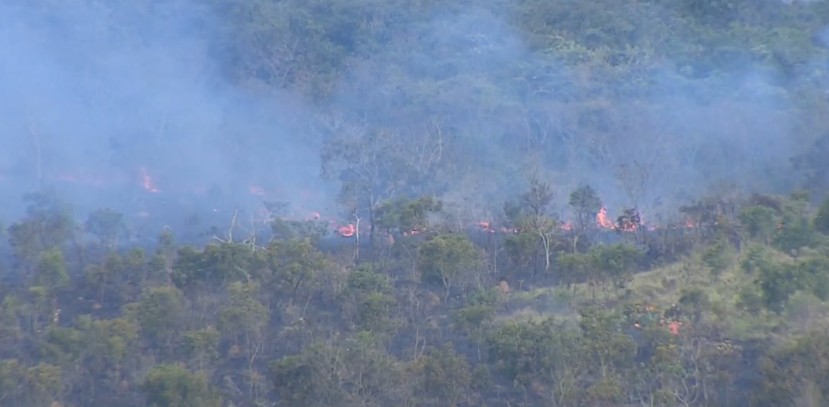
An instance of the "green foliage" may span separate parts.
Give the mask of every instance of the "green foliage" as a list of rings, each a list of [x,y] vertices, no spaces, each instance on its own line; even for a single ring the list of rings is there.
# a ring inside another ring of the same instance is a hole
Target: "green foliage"
[[[423,244],[420,249],[420,255],[418,264],[423,282],[441,284],[445,289],[448,297],[453,280],[461,274],[476,266],[478,259],[478,253],[476,248],[465,236],[456,234],[445,234],[434,237]]]
[[[186,315],[186,305],[180,291],[173,287],[159,287],[149,289],[135,306],[130,308],[133,316],[137,321],[142,335],[151,341],[157,342],[160,346],[168,352],[172,351],[175,342],[182,332],[183,325]]]
[[[25,198],[28,203],[26,218],[20,222],[12,224],[8,229],[10,245],[16,257],[24,261],[34,262],[43,250],[59,248],[74,235],[74,223],[68,208],[66,204],[57,198],[54,191],[27,195]]]
[[[270,318],[269,310],[257,299],[259,292],[259,287],[257,283],[249,283],[233,282],[228,288],[229,299],[218,313],[218,329],[226,337],[231,339],[233,344],[243,344],[247,352],[257,352],[256,347],[261,346]]]
[[[617,288],[624,288],[627,283],[631,280],[638,262],[642,256],[642,252],[635,247],[628,244],[618,244],[609,246],[599,245],[591,249],[589,253],[591,257],[592,268],[611,280]]]
[[[776,220],[774,211],[770,208],[760,205],[743,208],[740,213],[739,220],[750,238],[766,243],[769,243],[775,229]]]
[[[292,304],[297,301],[300,290],[325,268],[327,263],[323,254],[307,239],[274,240],[269,244],[265,255],[268,267],[271,271],[270,279],[270,288],[287,295]]]
[[[813,223],[815,229],[824,234],[829,235],[829,196],[823,202],[814,218]]]
[[[818,405],[829,396],[829,351],[829,341],[825,333],[817,332],[811,332],[794,338],[765,357],[761,366],[763,377],[763,385],[756,396],[755,402],[760,406],[796,405],[800,403],[804,405]]]
[[[353,315],[354,322],[359,330],[381,334],[389,334],[396,325],[392,318],[392,312],[396,304],[396,298],[392,295],[392,291],[388,276],[379,273],[367,267],[361,267],[347,277],[345,294],[347,307]]]
[[[328,233],[328,227],[326,222],[319,220],[294,221],[285,219],[276,219],[270,224],[275,239],[294,240],[303,240],[308,239],[313,242],[316,242]]]
[[[775,261],[767,249],[752,247],[743,262],[743,269],[756,275],[756,283],[762,293],[766,306],[770,309],[776,311],[782,311],[789,297],[798,290],[806,290],[821,299],[826,299],[829,294],[829,258],[819,254],[814,254],[794,262],[785,262]]]
[[[211,0],[206,2],[17,1],[21,13],[50,11],[50,24],[34,24],[24,17],[26,31],[38,39],[59,28],[70,38],[116,38],[130,45],[195,32],[196,42],[183,47],[187,61],[203,62],[197,57],[204,47],[219,63],[193,67],[219,82],[266,97],[275,94],[313,104],[313,115],[278,121],[320,143],[323,175],[340,186],[341,215],[359,219],[362,237],[384,231],[430,230],[422,239],[399,239],[392,257],[371,244],[346,249],[321,244],[331,230],[327,220],[275,220],[264,248],[250,242],[181,247],[167,228],[159,236],[154,253],[125,247],[125,216],[108,208],[92,212],[81,227],[97,242],[75,236],[78,230],[69,208],[51,190],[26,196],[27,213],[7,228],[9,261],[0,261],[0,406],[754,406],[825,405],[829,397],[825,301],[829,300],[829,199],[813,214],[805,195],[754,196],[741,208],[736,192],[698,200],[680,212],[698,227],[636,233],[637,242],[652,249],[656,235],[719,275],[739,258],[741,269],[718,278],[696,273],[677,278],[679,266],[639,273],[640,267],[667,261],[657,249],[646,253],[630,245],[594,245],[597,234],[586,233],[602,203],[592,186],[580,185],[561,203],[556,188],[571,188],[574,174],[586,163],[613,170],[630,200],[658,212],[701,185],[689,185],[685,168],[697,168],[705,182],[734,178],[758,187],[788,188],[798,182],[818,193],[829,186],[825,34],[829,8],[825,1],[669,0],[519,0],[507,2],[342,0]],[[778,166],[767,152],[784,153],[755,135],[786,130],[806,152],[791,159],[801,179]],[[483,239],[445,232],[491,216],[501,202],[508,234],[495,232]],[[264,154],[280,143],[260,128],[221,128],[229,142],[259,146]],[[619,310],[629,300],[653,303],[650,320],[638,327]],[[577,222],[578,243],[561,227],[554,208],[567,202]],[[418,272],[424,284],[464,288],[452,302],[410,281]],[[100,24],[73,24],[71,7],[101,14]],[[539,270],[556,272],[573,292],[546,285]],[[497,275],[522,282],[510,294],[493,289]],[[517,196],[507,196],[528,171],[546,177],[531,179]],[[39,182],[61,170],[58,160],[38,169]],[[458,222],[437,224],[445,202]],[[676,336],[659,319],[680,319],[684,323]],[[730,246],[746,236],[752,244],[744,250]],[[551,305],[546,292],[565,293]],[[275,217],[279,204],[265,203]],[[361,250],[357,263],[348,251]],[[770,169],[762,175],[744,169]]]
[[[222,399],[210,388],[207,379],[204,375],[189,372],[183,367],[179,365],[162,364],[154,367],[145,378],[140,388],[146,397],[147,404],[152,407],[222,407]]]
[[[338,346],[329,344],[315,343],[306,346],[299,355],[285,357],[272,363],[269,370],[271,379],[278,394],[282,405],[322,406],[341,405],[392,405],[400,400],[398,395],[401,385],[400,371],[395,361],[382,351],[376,337],[366,333],[360,333]]]
[[[420,393],[426,398],[430,400],[432,405],[455,406],[462,401],[468,392],[471,381],[471,369],[466,359],[454,351],[449,344],[431,351],[420,361],[422,372],[421,386]]]
[[[206,367],[211,365],[218,357],[218,349],[220,337],[219,331],[211,327],[194,330],[185,332],[183,337],[184,351],[186,355],[195,369],[204,371]]]
[[[729,243],[723,239],[719,239],[702,252],[702,261],[710,270],[714,276],[720,276],[731,265],[733,256],[732,249]]]
[[[90,213],[85,223],[85,228],[87,232],[98,238],[101,244],[108,247],[112,247],[118,244],[119,239],[123,237],[127,234],[126,226],[123,218],[123,214],[110,209],[99,209]]]
[[[41,253],[36,269],[36,273],[34,281],[35,284],[44,287],[48,290],[53,293],[60,289],[65,287],[69,284],[70,280],[62,252],[56,248],[51,248]]]
[[[601,200],[595,190],[589,185],[582,185],[570,194],[569,204],[575,212],[579,228],[582,230],[593,224],[595,216],[601,208],[602,204]]]
[[[809,219],[808,208],[808,196],[802,196],[794,194],[790,200],[785,204],[782,219],[782,224],[778,230],[774,238],[774,242],[775,246],[784,251],[789,252],[807,247],[813,244],[814,240],[814,231],[811,223]]]
[[[429,223],[429,216],[434,213],[439,212],[442,208],[442,203],[431,196],[426,196],[414,200],[403,198],[383,203],[377,208],[376,221],[377,225],[388,230],[395,230],[401,233],[413,231],[419,231],[427,228]]]
[[[242,281],[248,279],[251,273],[261,267],[263,260],[248,245],[232,243],[222,243],[217,245],[208,245],[202,251],[189,247],[182,248],[178,251],[171,276],[173,282],[182,290],[189,291],[219,287],[234,281]]]

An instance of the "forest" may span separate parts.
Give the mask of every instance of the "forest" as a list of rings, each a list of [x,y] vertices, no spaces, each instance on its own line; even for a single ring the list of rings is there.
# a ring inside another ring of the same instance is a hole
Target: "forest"
[[[249,407],[305,406],[804,407],[829,405],[829,52],[829,2],[822,0],[302,0],[9,0],[0,6],[0,180],[0,386],[0,406]]]

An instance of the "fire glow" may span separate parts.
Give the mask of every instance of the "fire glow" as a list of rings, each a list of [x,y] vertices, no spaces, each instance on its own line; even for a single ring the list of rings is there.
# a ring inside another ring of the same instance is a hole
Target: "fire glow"
[[[157,188],[153,179],[146,168],[142,167],[140,170],[141,182],[142,187],[147,191],[153,193],[159,193],[162,191]]]

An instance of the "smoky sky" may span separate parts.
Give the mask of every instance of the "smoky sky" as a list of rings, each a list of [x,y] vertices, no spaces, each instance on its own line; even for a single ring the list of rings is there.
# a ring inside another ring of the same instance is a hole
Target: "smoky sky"
[[[265,98],[236,89],[221,78],[221,62],[210,53],[217,36],[210,28],[213,17],[208,9],[191,2],[114,2],[89,8],[90,2],[4,2],[0,7],[0,74],[2,151],[0,169],[5,194],[13,199],[40,188],[55,188],[82,213],[100,207],[146,212],[142,206],[153,201],[160,210],[186,211],[188,206],[252,207],[264,199],[294,201],[319,195],[317,145],[312,136],[298,128],[307,112],[278,95]]]
[[[331,184],[319,179],[320,150],[323,139],[315,122],[336,112],[349,120],[394,130],[404,144],[439,125],[446,142],[445,182],[433,190],[450,201],[492,213],[525,187],[529,174],[539,175],[555,187],[559,211],[566,212],[567,194],[579,185],[591,183],[610,207],[636,206],[663,214],[717,187],[780,192],[794,184],[787,159],[802,149],[805,141],[792,134],[796,122],[815,112],[802,111],[768,62],[734,61],[727,75],[704,77],[691,62],[651,58],[634,46],[628,54],[606,56],[624,60],[629,74],[598,70],[607,64],[572,63],[562,53],[533,49],[528,38],[512,28],[506,10],[490,7],[442,8],[436,5],[429,19],[395,25],[395,35],[370,55],[348,57],[330,96],[315,105],[289,90],[259,94],[231,83],[225,75],[229,57],[216,51],[221,15],[195,1],[133,2],[39,2],[9,1],[0,6],[0,138],[0,187],[10,199],[43,187],[55,187],[83,212],[106,206],[127,212],[145,212],[148,204],[162,212],[167,208],[255,207],[263,200],[287,201],[308,210],[337,211]],[[660,8],[641,15],[661,17],[636,24],[666,24],[678,11]],[[826,63],[815,56],[814,64]]]
[[[398,39],[387,46],[387,51],[357,64],[339,94],[341,106],[360,98],[359,116],[387,126],[439,121],[461,159],[457,162],[456,183],[446,188],[444,195],[449,201],[474,202],[496,214],[504,200],[516,198],[533,174],[551,183],[557,194],[557,210],[566,215],[568,194],[579,185],[592,184],[608,206],[616,210],[636,206],[655,216],[665,217],[704,194],[748,192],[785,193],[798,184],[788,159],[806,146],[811,135],[797,131],[797,123],[817,112],[802,109],[792,88],[772,61],[757,61],[727,56],[719,74],[709,74],[691,61],[677,61],[649,56],[646,43],[632,42],[628,54],[606,56],[624,61],[625,75],[612,70],[613,64],[568,63],[563,49],[560,53],[531,50],[525,37],[507,24],[506,13],[470,7],[460,12],[440,14],[428,23],[400,28]],[[644,26],[666,24],[680,16],[678,9],[660,9],[640,12],[642,20],[633,22]],[[824,61],[817,54],[810,61]]]

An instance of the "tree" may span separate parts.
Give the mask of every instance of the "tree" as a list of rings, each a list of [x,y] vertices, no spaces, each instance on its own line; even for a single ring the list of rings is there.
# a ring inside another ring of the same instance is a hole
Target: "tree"
[[[223,402],[221,398],[210,388],[207,379],[204,375],[189,372],[183,366],[172,364],[161,364],[154,367],[146,377],[140,388],[145,396],[147,404],[152,407],[221,407]]]
[[[829,196],[823,202],[814,218],[813,222],[815,229],[824,234],[829,235]]]
[[[46,192],[26,195],[25,199],[28,203],[26,213],[26,218],[22,221],[11,225],[8,230],[10,243],[13,253],[17,258],[30,266],[36,261],[42,251],[55,248],[59,248],[74,236],[74,223],[67,204],[58,198],[54,190]]]
[[[517,228],[519,234],[530,235],[536,239],[535,249],[536,253],[535,258],[541,257],[543,261],[543,269],[546,273],[551,267],[555,236],[558,230],[556,220],[551,214],[551,205],[555,197],[552,186],[533,177],[530,181],[529,190],[522,194],[519,203],[515,204],[509,202],[505,204],[504,210],[511,223]],[[521,238],[511,238],[509,244],[520,253]]]
[[[247,364],[248,398],[255,401],[259,399],[260,376],[256,369],[256,363],[259,357],[264,354],[267,337],[267,329],[270,319],[270,314],[267,308],[257,299],[259,288],[257,282],[248,283],[234,282],[228,287],[229,297],[228,303],[223,306],[218,315],[218,327],[224,337],[230,339],[231,349],[243,348],[233,353],[247,355]]]
[[[373,244],[377,227],[377,210],[381,204],[396,197],[417,196],[428,195],[434,180],[433,173],[443,158],[440,152],[440,139],[433,141],[430,133],[424,136],[424,148],[416,141],[407,139],[392,129],[384,128],[376,128],[368,124],[353,124],[336,118],[329,126],[330,135],[326,140],[322,152],[322,171],[325,178],[338,180],[341,185],[341,199],[354,217],[368,217],[370,239]]]
[[[100,244],[108,248],[112,248],[118,245],[119,239],[127,235],[127,229],[123,219],[123,214],[110,209],[99,209],[90,213],[85,223],[85,228],[87,232],[98,238]]]
[[[218,350],[220,338],[220,332],[215,328],[211,326],[206,328],[188,331],[184,333],[183,343],[184,351],[190,362],[189,362],[196,371],[206,371],[209,366],[213,366],[213,364],[218,358]]]
[[[572,192],[569,200],[569,204],[575,212],[579,231],[585,231],[590,226],[594,224],[594,220],[596,215],[601,208],[602,202],[593,188],[589,185],[583,185]]]
[[[457,406],[468,392],[471,381],[471,370],[467,360],[453,350],[450,343],[440,348],[434,349],[418,361],[421,372],[420,386],[421,392],[429,402],[428,405],[441,406]]]
[[[457,234],[441,234],[427,241],[420,247],[419,267],[423,281],[429,283],[440,283],[445,290],[445,299],[449,298],[454,281],[463,273],[476,266],[478,259],[478,253],[475,247],[465,236]]]
[[[301,288],[308,283],[320,272],[325,268],[327,263],[323,254],[312,245],[311,240],[307,239],[274,240],[268,245],[266,253],[267,264],[272,274],[269,284],[273,284],[272,288],[276,289],[287,295],[291,305],[296,303]]]
[[[405,397],[405,385],[400,367],[394,359],[384,352],[378,339],[369,333],[363,332],[349,338],[339,345],[318,342],[306,346],[300,354],[285,357],[270,364],[270,375],[280,399],[281,405],[319,407],[336,405],[341,406],[376,406],[399,405]]]
[[[187,309],[180,291],[174,287],[156,287],[148,290],[138,303],[128,307],[129,312],[138,322],[142,335],[147,342],[155,344],[161,349],[162,355],[167,356],[171,355],[179,337],[183,332],[184,323]]]
[[[591,249],[589,253],[593,269],[597,272],[601,273],[612,281],[617,289],[623,289],[628,282],[632,279],[635,268],[642,255],[642,254],[636,247],[626,244],[617,244],[609,246],[600,245]]]
[[[390,231],[394,230],[396,233],[403,234],[422,231],[428,227],[431,214],[438,212],[442,209],[442,203],[431,196],[426,196],[416,199],[410,199],[402,198],[382,203],[378,208],[377,213],[377,226]]]
[[[393,295],[392,287],[387,275],[380,273],[368,266],[362,266],[348,276],[344,292],[343,306],[345,313],[355,324],[358,330],[370,332],[376,335],[381,336],[391,333],[396,326],[395,322],[392,318],[392,311],[396,304],[396,299]]]
[[[582,388],[588,384],[591,366],[586,363],[584,343],[588,338],[582,338],[578,332],[553,319],[547,319],[541,322],[525,321],[513,321],[499,327],[491,332],[487,341],[490,359],[494,366],[504,377],[522,388],[526,398],[529,392],[554,406],[580,405]]]
[[[810,406],[819,405],[829,396],[829,383],[827,379],[829,372],[829,341],[825,333],[808,332],[784,343],[763,357],[760,366],[762,377],[761,385],[754,401],[761,406],[796,405]]]
[[[756,205],[744,208],[740,211],[739,219],[748,234],[750,238],[758,240],[766,244],[769,244],[775,229],[775,213],[770,207]]]

